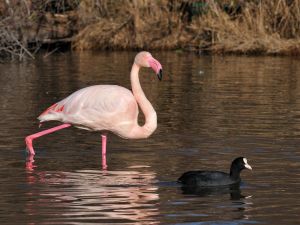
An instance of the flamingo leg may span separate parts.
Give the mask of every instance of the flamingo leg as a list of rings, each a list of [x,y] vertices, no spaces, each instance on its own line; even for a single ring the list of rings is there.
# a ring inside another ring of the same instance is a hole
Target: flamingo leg
[[[30,135],[25,138],[26,145],[28,150],[30,154],[31,155],[35,155],[35,152],[33,148],[32,141],[35,139],[48,134],[71,126],[71,124],[63,124],[40,132]]]
[[[102,169],[105,170],[107,169],[106,156],[106,149],[107,141],[107,137],[106,135],[102,135]]]
[[[35,169],[33,168],[37,166],[34,165],[34,155],[31,155],[30,153],[30,155],[26,157],[26,168],[28,171],[32,171]]]

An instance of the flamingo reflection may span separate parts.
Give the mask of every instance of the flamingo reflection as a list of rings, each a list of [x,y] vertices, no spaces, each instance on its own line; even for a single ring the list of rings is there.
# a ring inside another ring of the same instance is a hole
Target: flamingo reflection
[[[73,172],[36,172],[33,170],[27,170],[27,184],[35,187],[28,190],[28,196],[32,196],[32,200],[26,205],[26,212],[32,217],[44,218],[55,222],[87,222],[91,221],[116,223],[121,221],[127,223],[138,222],[141,224],[150,224],[155,223],[155,216],[159,214],[157,204],[159,197],[157,192],[158,188],[155,184],[155,173],[148,171],[141,172],[139,171],[106,171],[84,170]],[[28,168],[34,168],[33,164]],[[140,170],[145,170],[145,167]]]

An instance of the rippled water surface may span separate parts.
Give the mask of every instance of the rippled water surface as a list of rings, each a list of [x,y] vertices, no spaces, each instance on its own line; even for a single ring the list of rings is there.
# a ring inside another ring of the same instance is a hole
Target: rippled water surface
[[[48,107],[78,89],[95,84],[117,84],[130,88],[129,74],[135,52],[115,52],[111,53],[85,53],[59,54],[46,57],[40,56],[36,61],[19,64],[13,63],[0,64],[0,129],[0,149],[1,159],[0,182],[0,224],[182,224],[186,225],[207,224],[297,224],[300,220],[300,68],[299,58],[263,57],[213,57],[171,52],[154,52],[153,54],[163,65],[164,79],[160,83],[150,69],[143,69],[140,78],[144,91],[156,110],[158,117],[158,128],[150,138],[143,140],[125,140],[108,133],[107,171],[101,170],[101,134],[73,128],[68,128],[41,138],[33,142],[37,153],[31,170],[25,168],[26,160],[24,137],[40,130],[55,126],[56,122],[45,124],[39,129],[36,117]],[[254,171],[242,171],[243,182],[240,189],[183,190],[175,181],[185,171],[199,169],[228,171],[231,161],[238,156],[246,156]]]

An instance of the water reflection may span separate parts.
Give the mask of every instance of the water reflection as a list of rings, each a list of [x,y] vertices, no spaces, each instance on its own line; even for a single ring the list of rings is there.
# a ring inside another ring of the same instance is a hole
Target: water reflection
[[[246,197],[242,195],[241,192],[239,185],[226,186],[218,187],[207,187],[191,186],[187,186],[183,185],[181,188],[183,194],[188,195],[195,195],[199,197],[223,195],[229,195],[232,200],[238,200],[242,198],[244,198]]]
[[[71,220],[73,224],[92,223],[90,222],[101,223],[109,222],[116,224],[122,223],[131,224],[138,222],[141,224],[151,224],[159,213],[157,206],[159,199],[157,192],[157,187],[153,184],[156,178],[155,173],[148,171],[141,172],[137,171],[114,171],[81,170],[73,172],[27,171],[27,183],[29,187],[26,194],[31,200],[26,203],[26,213],[33,221],[38,218],[41,223],[52,221],[56,223],[66,223]]]
[[[253,221],[249,213],[251,212],[253,203],[252,200],[252,196],[247,196],[243,195],[241,190],[240,185],[231,185],[233,186],[211,187],[185,186],[180,187],[181,192],[184,196],[180,204],[184,206],[183,211],[186,204],[199,205],[200,209],[194,209],[188,213],[191,213],[195,216],[202,217],[201,221],[209,219],[209,207],[207,203],[212,201],[216,211],[221,210],[225,210],[228,215],[235,214],[235,220],[240,220],[245,221],[242,223],[256,223],[256,221]],[[181,212],[177,215],[173,217],[182,217]],[[202,213],[198,214],[200,210]],[[221,219],[225,219],[225,215],[224,217]],[[233,221],[229,222],[233,224]],[[184,220],[186,218],[181,218]],[[226,223],[225,221],[222,222]]]
[[[252,214],[254,204],[251,196],[245,196],[241,194],[241,189],[237,188],[229,189],[220,188],[188,189],[183,187],[179,189],[181,196],[171,196],[171,200],[162,204],[168,209],[162,208],[169,213],[164,214],[164,220],[166,224],[188,224],[192,221],[196,224],[246,224],[259,223],[254,218]],[[217,217],[217,219],[213,220],[211,219]]]

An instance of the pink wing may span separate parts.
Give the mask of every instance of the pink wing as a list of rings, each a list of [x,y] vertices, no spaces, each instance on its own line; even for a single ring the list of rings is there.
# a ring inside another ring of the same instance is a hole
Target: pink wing
[[[40,115],[40,116],[48,114],[48,113],[53,111],[56,112],[62,112],[64,108],[64,105],[60,106],[62,107],[57,107],[58,105],[56,102],[55,104],[51,106]]]
[[[78,127],[91,130],[110,130],[122,136],[133,126],[137,124],[138,106],[134,97],[128,89],[115,85],[96,85],[94,86],[88,87],[77,91],[61,101],[51,106],[38,117],[41,122],[53,120],[57,120],[66,123],[70,123]]]

